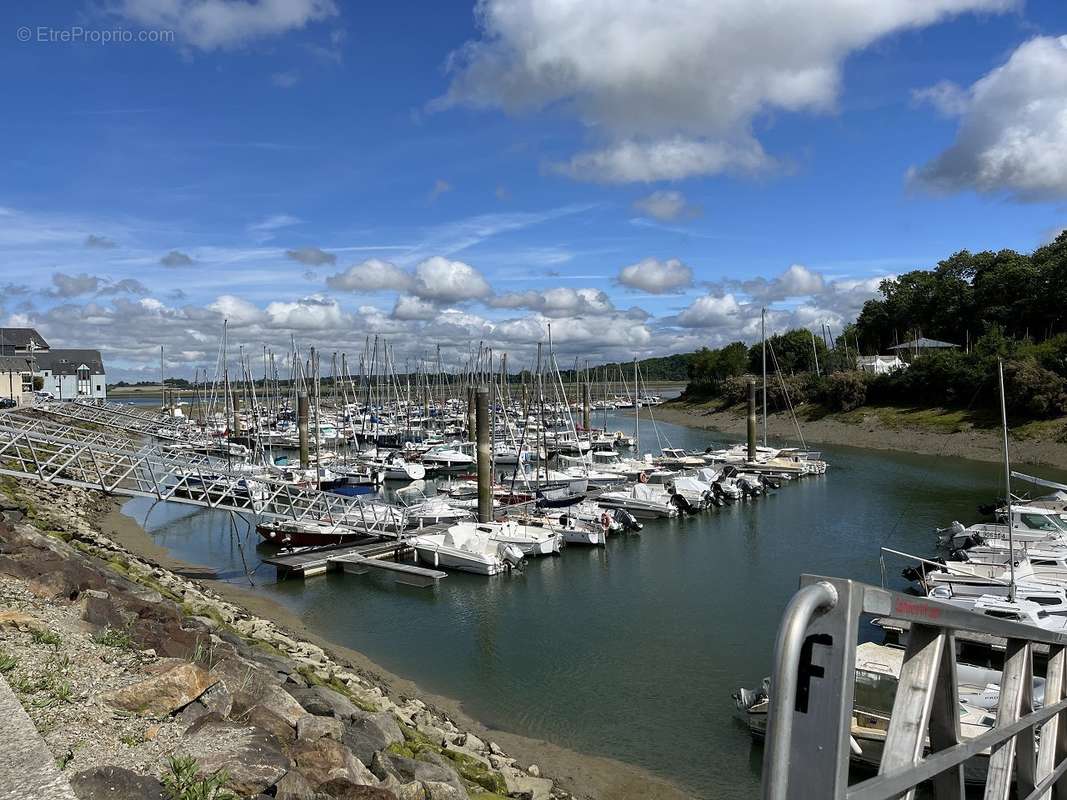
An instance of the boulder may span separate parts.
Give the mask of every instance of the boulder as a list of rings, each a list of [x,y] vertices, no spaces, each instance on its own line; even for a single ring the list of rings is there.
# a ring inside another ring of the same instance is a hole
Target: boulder
[[[283,752],[276,737],[253,726],[226,720],[208,720],[206,715],[191,726],[191,736],[188,731],[177,753],[197,759],[200,774],[206,776],[225,768],[229,776],[229,787],[242,796],[256,795],[275,785],[290,769],[291,761]]]
[[[172,667],[158,675],[153,675],[142,681],[114,690],[103,693],[102,698],[105,703],[113,708],[143,715],[162,717],[184,707],[201,696],[217,679],[196,664],[184,663]]]
[[[221,717],[226,717],[230,715],[233,705],[233,696],[223,682],[217,682],[205,690],[197,701],[210,711],[216,711]]]
[[[316,793],[315,789],[311,784],[298,770],[291,769],[275,784],[275,794],[276,800],[314,800]]]
[[[345,722],[342,740],[364,763],[369,763],[375,752],[386,749],[390,744],[404,742],[404,736],[394,716],[387,712],[372,713],[360,711]]]
[[[321,738],[315,741],[299,740],[291,747],[290,753],[299,769],[315,787],[332,778],[343,778],[357,784],[376,784],[375,777],[358,758],[353,755],[350,750],[338,741],[330,738]]]
[[[252,725],[275,736],[282,747],[286,748],[294,742],[296,738],[295,732],[286,720],[264,706],[256,705],[239,716],[236,720],[245,724]]]
[[[521,800],[546,800],[550,798],[553,785],[552,780],[519,774],[512,775],[505,771],[504,777],[509,797],[521,798]]]
[[[352,703],[347,697],[336,691],[324,686],[314,686],[305,688],[293,686],[286,688],[305,709],[309,713],[321,716],[333,716],[342,720],[346,720],[364,712]]]
[[[297,738],[301,740],[308,740],[313,741],[325,737],[332,738],[340,741],[344,732],[344,724],[336,718],[307,714],[298,720],[297,729]]]
[[[375,754],[371,763],[371,772],[380,779],[384,781],[391,778],[402,784],[415,781],[447,784],[455,789],[463,800],[467,798],[465,786],[457,771],[449,765],[443,757],[437,755],[438,762],[414,760],[384,751]],[[437,754],[423,753],[426,757],[431,758]]]
[[[221,680],[233,697],[233,706],[230,714],[240,714],[257,705],[267,708],[281,717],[290,725],[295,727],[297,722],[306,712],[303,706],[275,680],[275,673],[266,670],[251,661],[233,655],[223,659],[212,667],[211,672]]]
[[[162,784],[154,777],[140,775],[130,770],[112,766],[103,766],[84,770],[74,774],[70,779],[70,784],[78,800],[164,800]]]
[[[318,790],[319,796],[326,796],[334,800],[399,800],[393,792],[381,787],[353,783],[343,778],[335,778],[319,785]]]
[[[43,625],[37,618],[19,611],[0,611],[0,628],[7,628],[25,632],[44,629]]]

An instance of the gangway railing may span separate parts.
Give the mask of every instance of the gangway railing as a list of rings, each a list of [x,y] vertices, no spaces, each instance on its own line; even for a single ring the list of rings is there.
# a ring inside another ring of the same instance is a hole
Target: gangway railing
[[[764,800],[883,800],[914,797],[917,786],[930,781],[936,800],[964,800],[964,766],[976,757],[989,758],[983,781],[986,800],[1067,798],[1067,700],[1064,695],[1067,672],[1067,635],[1012,620],[982,615],[950,604],[896,592],[853,581],[804,575],[799,590],[785,610],[776,644],[774,671],[769,688],[769,709],[763,767]],[[860,620],[866,615],[909,621],[910,629],[877,775],[849,786],[856,651]],[[955,638],[957,631],[1000,637],[1007,642],[995,723],[985,732],[970,738],[961,738]],[[1048,646],[1043,705],[1036,711],[1033,703],[1034,647],[1039,644]],[[970,769],[968,779],[983,772]]]
[[[401,509],[363,503],[360,499],[310,489],[257,472],[227,468],[221,460],[195,458],[149,446],[133,449],[51,435],[35,428],[22,429],[3,426],[0,418],[0,474],[103,491],[111,494],[140,497],[254,514],[265,517],[301,521],[306,520],[355,527],[377,536],[400,537],[405,527],[405,516]]]
[[[152,411],[125,404],[103,401],[73,400],[75,401],[51,401],[35,404],[34,409],[78,422],[108,426],[143,434],[153,434],[160,430],[179,431],[189,424],[185,418],[176,418],[158,411]]]

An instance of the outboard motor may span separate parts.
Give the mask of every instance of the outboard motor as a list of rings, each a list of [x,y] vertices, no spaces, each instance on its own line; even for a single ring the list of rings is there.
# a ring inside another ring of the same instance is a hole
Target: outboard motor
[[[734,500],[732,496],[724,491],[720,481],[717,481],[712,484],[712,489],[718,499],[725,504],[732,504]]]
[[[717,504],[711,488],[703,492],[701,496],[701,504],[703,508],[707,508]]]
[[[765,476],[760,476],[760,481],[765,487],[776,490],[781,487],[781,482],[779,479],[769,476],[763,475]]]
[[[522,551],[518,546],[511,544],[501,544],[498,550],[498,554],[502,559],[510,568],[521,570],[525,565],[525,557]]]
[[[955,545],[956,538],[965,532],[966,528],[958,521],[954,521],[946,528],[941,528],[937,529],[938,541],[939,546],[947,547]]]
[[[732,696],[739,711],[746,712],[754,706],[766,700],[769,695],[769,678],[765,678],[760,689],[751,689],[740,688],[734,692]]]
[[[613,518],[622,525],[624,531],[629,532],[638,532],[642,530],[643,526],[632,514],[624,509],[618,508],[614,510]]]
[[[679,511],[681,515],[689,514],[690,515],[698,513],[697,509],[693,507],[691,503],[682,495],[678,493],[670,494],[670,501]]]

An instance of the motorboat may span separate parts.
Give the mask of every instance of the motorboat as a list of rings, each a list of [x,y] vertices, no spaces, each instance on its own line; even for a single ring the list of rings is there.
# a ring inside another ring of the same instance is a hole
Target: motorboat
[[[855,688],[849,726],[851,741],[851,760],[857,764],[876,769],[880,767],[905,652],[899,648],[871,643],[857,645],[855,660]],[[991,670],[975,669],[973,676],[964,665],[957,664],[960,740],[965,742],[989,732],[995,724],[996,717],[991,708],[999,699],[999,685],[993,690],[986,678],[999,677]],[[734,694],[735,703],[754,738],[763,739],[766,733],[768,713],[770,706],[770,680],[765,679],[761,688],[755,690],[739,689]],[[990,752],[987,748],[964,762],[964,777],[967,782],[984,783],[987,776]]]
[[[486,534],[493,541],[518,547],[525,556],[539,556],[560,553],[562,538],[557,532],[541,527],[521,524],[514,520],[507,520],[502,522],[478,523],[460,523],[452,528],[469,528],[479,533]]]
[[[638,483],[627,489],[605,492],[597,497],[597,502],[600,506],[610,508],[622,508],[637,517],[646,519],[678,516],[679,512],[677,502],[672,500],[672,495],[661,485]]]
[[[366,538],[366,532],[353,527],[318,521],[275,520],[258,524],[255,530],[265,541],[283,547],[317,547],[344,544]]]
[[[475,457],[464,451],[465,445],[457,441],[450,444],[443,444],[432,447],[423,454],[422,463],[427,468],[441,470],[457,470],[469,468],[476,463]]]
[[[434,567],[445,567],[489,576],[498,574],[522,566],[524,555],[520,547],[492,540],[487,532],[477,530],[475,526],[465,523],[452,526],[444,533],[419,535],[410,540],[420,561]]]

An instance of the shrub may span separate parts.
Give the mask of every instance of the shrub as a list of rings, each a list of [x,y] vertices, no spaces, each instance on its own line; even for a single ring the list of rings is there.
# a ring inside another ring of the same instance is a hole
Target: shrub
[[[867,397],[867,389],[871,379],[861,371],[846,371],[835,373],[829,376],[821,383],[820,400],[829,408],[836,411],[851,411],[865,404]]]
[[[1031,417],[1050,417],[1062,414],[1067,406],[1067,393],[1064,379],[1053,372],[1040,366],[1035,359],[1029,358],[1021,360],[1005,362],[1004,368],[1005,378],[1005,399],[1008,410],[1015,414]]]

